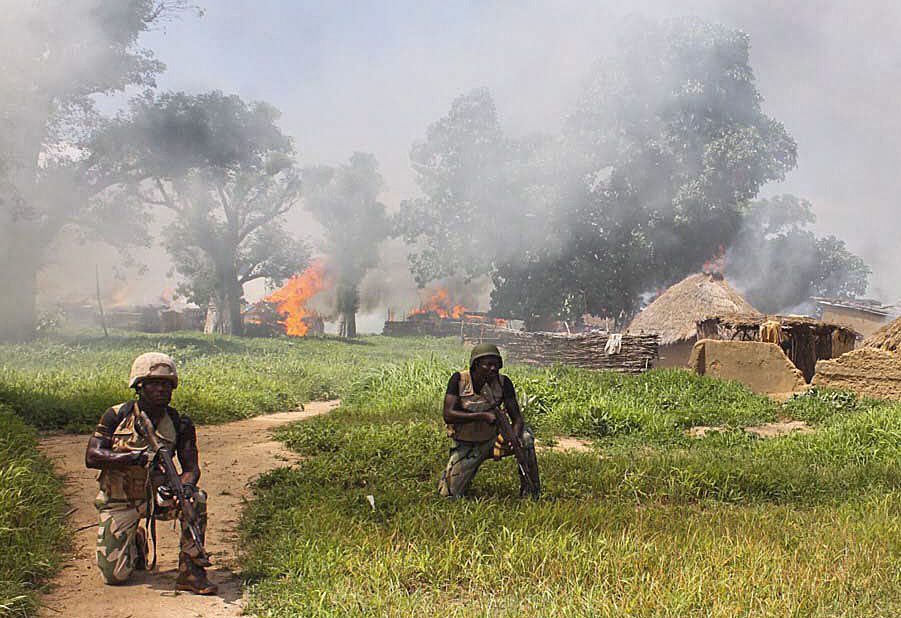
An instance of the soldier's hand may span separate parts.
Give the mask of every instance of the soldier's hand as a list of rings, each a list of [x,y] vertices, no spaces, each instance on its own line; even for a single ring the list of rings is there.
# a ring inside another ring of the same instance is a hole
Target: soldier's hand
[[[492,412],[483,412],[480,419],[489,424],[494,424],[496,421],[496,415]]]
[[[130,464],[136,466],[147,467],[151,464],[152,460],[152,456],[145,449],[140,451],[135,451],[131,453],[131,460]]]
[[[160,485],[157,489],[157,494],[161,501],[168,501],[173,499],[175,495],[174,491],[170,486],[166,485]]]

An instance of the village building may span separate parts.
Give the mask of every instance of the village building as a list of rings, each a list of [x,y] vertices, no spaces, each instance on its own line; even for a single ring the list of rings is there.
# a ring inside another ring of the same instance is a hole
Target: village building
[[[666,290],[635,317],[626,329],[627,333],[635,335],[657,335],[659,347],[658,367],[687,367],[692,349],[698,338],[697,323],[710,317],[726,314],[738,314],[753,317],[763,316],[729,284],[720,273],[698,273],[690,276]]]
[[[803,316],[717,315],[697,322],[698,339],[732,342],[752,342],[774,344],[779,347],[787,358],[800,372],[807,383],[811,382],[818,367],[818,362],[832,359],[853,350],[860,337],[853,329]]]
[[[841,325],[859,332],[865,338],[872,335],[899,314],[898,308],[894,306],[884,305],[876,301],[868,299],[857,299],[851,300],[820,297],[814,297],[810,299],[816,304],[819,317],[824,321]]]
[[[814,386],[849,390],[862,397],[884,399],[901,400],[901,318],[897,318],[866,339],[861,348],[849,352],[834,360],[819,363],[813,382]]]

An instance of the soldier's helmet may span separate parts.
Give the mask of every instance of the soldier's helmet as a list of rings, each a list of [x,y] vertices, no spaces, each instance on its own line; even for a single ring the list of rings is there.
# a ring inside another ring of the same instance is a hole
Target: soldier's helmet
[[[472,350],[470,356],[470,366],[472,366],[477,359],[489,356],[494,356],[501,360],[500,367],[502,367],[503,363],[500,351],[496,345],[487,343],[483,343],[475,346]]]
[[[169,380],[172,384],[173,388],[177,388],[178,384],[178,376],[176,366],[172,358],[166,354],[155,352],[151,352],[142,354],[135,359],[131,368],[129,383],[129,388],[134,388],[143,380],[149,378],[161,378]]]

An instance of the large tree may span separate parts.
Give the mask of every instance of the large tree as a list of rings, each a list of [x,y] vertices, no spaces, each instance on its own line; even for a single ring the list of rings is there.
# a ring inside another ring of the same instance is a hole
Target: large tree
[[[756,201],[750,205],[740,232],[727,255],[726,267],[728,275],[740,285],[750,303],[761,311],[773,313],[795,310],[802,305],[808,304],[813,296],[841,298],[853,298],[866,293],[870,269],[862,259],[848,250],[844,242],[834,236],[817,237],[809,227],[816,221],[811,203],[791,195],[781,195]]]
[[[645,22],[625,33],[616,55],[599,62],[566,126],[563,138],[567,159],[565,205],[552,211],[553,229],[562,233],[557,243],[568,248],[529,264],[503,263],[495,278],[496,289],[493,298],[498,309],[554,313],[562,316],[583,311],[614,316],[634,312],[642,292],[671,283],[697,269],[734,238],[741,225],[743,210],[765,182],[781,179],[796,163],[796,145],[779,123],[764,114],[749,60],[749,39],[744,33],[694,20],[676,20],[661,25]],[[542,298],[541,279],[533,277],[533,270],[554,272],[564,293],[526,307],[523,299]]]
[[[456,275],[469,279],[494,272],[499,262],[520,258],[542,248],[547,240],[548,209],[553,205],[558,190],[553,181],[556,171],[556,145],[551,138],[542,136],[514,139],[504,135],[493,99],[486,89],[476,89],[455,99],[446,115],[428,127],[425,138],[412,146],[410,160],[423,197],[403,202],[397,218],[397,230],[409,244],[411,269],[421,287],[433,280]]]
[[[624,32],[616,54],[596,64],[560,135],[516,141],[504,135],[489,95],[480,91],[455,101],[449,114],[429,127],[425,139],[414,147],[411,157],[424,198],[406,203],[401,229],[415,246],[411,264],[420,281],[452,273],[473,275],[473,268],[493,274],[492,310],[527,319],[542,316],[570,317],[585,312],[612,315],[634,311],[642,292],[664,285],[694,270],[734,238],[741,225],[743,208],[765,182],[782,178],[796,163],[796,146],[780,124],[763,113],[748,55],[749,41],[744,33],[694,20],[642,22]]]
[[[300,176],[294,164],[292,142],[277,126],[278,111],[266,103],[246,103],[237,96],[214,92],[197,95],[174,93],[144,96],[133,101],[129,111],[109,123],[94,148],[117,162],[119,173],[130,177],[131,182],[123,186],[125,194],[143,205],[167,209],[173,219],[164,232],[164,243],[184,281],[180,290],[194,301],[212,304],[216,318],[212,331],[229,334],[242,334],[243,285],[263,277],[275,284],[304,268],[309,254],[305,245],[290,237],[284,227],[284,215],[299,202]]]
[[[325,166],[312,167],[304,170],[304,204],[325,230],[324,248],[328,259],[329,267],[336,279],[337,297],[337,312],[341,317],[341,335],[348,337],[356,337],[356,314],[360,305],[359,285],[367,271],[377,265],[379,244],[387,237],[388,228],[385,206],[376,199],[384,186],[374,155],[354,152],[348,163],[337,167]]]
[[[30,337],[35,323],[36,277],[45,261],[47,249],[65,225],[111,219],[91,215],[105,189],[116,182],[109,173],[90,162],[84,143],[99,119],[94,106],[94,96],[121,90],[130,85],[150,87],[163,66],[148,50],[138,47],[138,35],[186,6],[181,0],[123,0],[116,2],[98,2],[94,0],[39,0],[4,4],[4,14],[0,24],[0,184],[0,286],[5,291],[0,300],[0,340]],[[125,221],[130,217],[120,210],[114,220]]]

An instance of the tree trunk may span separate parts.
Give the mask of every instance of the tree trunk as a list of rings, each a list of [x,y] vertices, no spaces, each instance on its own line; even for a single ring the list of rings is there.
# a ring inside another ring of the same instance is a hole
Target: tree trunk
[[[348,338],[355,338],[357,335],[356,329],[355,312],[348,311],[342,314],[341,336]]]
[[[208,313],[207,324],[204,331],[220,334],[242,336],[244,332],[241,306],[243,295],[243,289],[238,281],[237,274],[233,266],[218,268],[218,274],[216,280],[217,284]]]
[[[7,262],[0,270],[0,288],[3,292],[0,296],[0,341],[15,342],[25,341],[34,337],[36,322],[36,306],[35,301],[37,268],[35,263],[13,264]]]
[[[0,223],[0,281],[0,341],[24,341],[32,338],[35,334],[36,318],[36,308],[37,274],[40,268],[40,251],[36,249],[34,236],[7,216],[1,216]]]

